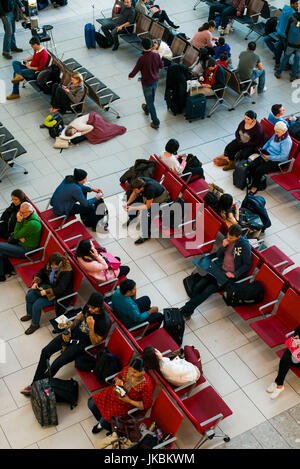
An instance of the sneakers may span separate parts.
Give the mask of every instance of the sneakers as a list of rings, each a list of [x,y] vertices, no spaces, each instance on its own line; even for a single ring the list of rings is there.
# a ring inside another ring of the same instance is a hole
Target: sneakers
[[[98,424],[97,424],[92,428],[92,432],[93,434],[97,434],[101,432],[103,429],[103,428],[99,422]]]
[[[284,391],[284,387],[280,388],[277,388],[276,386],[276,388],[272,394],[271,394],[270,398],[273,400],[277,398],[280,394],[280,393]]]
[[[226,29],[222,28],[219,30],[220,34],[221,37],[225,35],[225,30]]]
[[[265,92],[267,91],[267,87],[265,86],[263,90],[258,92],[258,95],[260,95]]]
[[[266,390],[266,392],[271,393],[273,393],[277,388],[277,386],[275,382],[271,383]]]
[[[227,25],[224,31],[224,34],[229,35],[230,31],[231,31],[231,27],[228,25]]]
[[[39,324],[38,326],[31,325],[25,332],[26,335],[30,335],[40,328]]]
[[[8,100],[12,100],[20,98],[20,95],[19,94],[15,94],[11,93],[13,94],[8,95],[6,99]]]
[[[11,81],[13,83],[18,83],[24,80],[24,77],[22,75],[18,74],[17,73]]]
[[[30,397],[32,388],[31,384],[30,386],[28,386],[19,392],[22,394],[27,397]]]
[[[146,108],[146,104],[145,103],[141,105],[142,108],[146,116],[150,115],[149,114],[149,112],[145,110]]]

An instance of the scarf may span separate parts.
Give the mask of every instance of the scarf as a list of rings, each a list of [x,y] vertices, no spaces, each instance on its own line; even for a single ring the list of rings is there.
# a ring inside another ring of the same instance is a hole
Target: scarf
[[[280,142],[286,139],[289,135],[288,131],[286,131],[285,134],[284,134],[280,137],[278,137],[275,133],[275,136],[274,141],[276,142]]]
[[[62,262],[61,264],[60,262],[60,264],[57,268],[53,268],[52,266],[51,271],[49,277],[50,284],[52,285],[54,281],[54,278],[56,273],[61,267]]]

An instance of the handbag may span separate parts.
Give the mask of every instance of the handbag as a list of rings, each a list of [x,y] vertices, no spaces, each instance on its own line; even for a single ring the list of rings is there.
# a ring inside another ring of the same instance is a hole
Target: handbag
[[[53,147],[53,148],[58,149],[64,149],[69,148],[69,141],[60,137],[56,137],[55,140]]]
[[[184,347],[184,354],[185,360],[191,363],[199,369],[201,376],[203,373],[203,369],[200,354],[198,350],[193,346],[189,346],[187,345],[185,346]]]
[[[121,263],[122,262],[117,259],[111,254],[106,252],[100,252],[100,254],[105,260],[109,267],[113,269],[114,270],[118,270],[120,267]]]
[[[138,442],[141,438],[141,433],[136,421],[131,417],[131,418],[126,419],[123,417],[113,417],[112,416],[111,421],[112,432],[116,432],[119,438],[120,437],[124,437],[128,438],[131,442]]]

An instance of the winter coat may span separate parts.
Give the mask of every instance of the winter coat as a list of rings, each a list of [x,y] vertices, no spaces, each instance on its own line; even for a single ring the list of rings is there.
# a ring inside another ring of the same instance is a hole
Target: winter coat
[[[148,177],[153,178],[156,166],[156,162],[143,159],[137,159],[135,162],[134,166],[133,166],[126,171],[120,178],[120,182],[124,184],[126,182],[130,183],[132,179],[133,180],[140,177]]]

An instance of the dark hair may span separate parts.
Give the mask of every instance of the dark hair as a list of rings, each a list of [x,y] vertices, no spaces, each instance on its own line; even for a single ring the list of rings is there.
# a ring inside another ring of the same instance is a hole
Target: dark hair
[[[155,348],[151,346],[147,346],[144,350],[142,354],[142,358],[146,367],[150,370],[154,370],[160,373],[159,360],[155,352]]]
[[[129,366],[139,372],[141,372],[145,371],[145,366],[142,358],[138,357],[136,358],[135,358],[131,361]]]
[[[70,125],[68,125],[65,131],[65,135],[69,137],[71,137],[73,134],[73,129],[75,128]]]
[[[175,139],[171,138],[167,143],[165,147],[165,151],[174,155],[176,155],[179,147],[179,142]]]
[[[198,28],[198,32],[205,31],[209,29],[211,27],[215,27],[215,22],[214,20],[210,20],[207,22],[203,23],[201,27]]]
[[[299,2],[297,1],[299,0],[290,0],[290,5],[294,5]]]
[[[219,37],[218,41],[218,45],[219,45],[223,46],[225,43],[225,38],[221,36],[222,37]]]
[[[130,291],[135,287],[136,283],[135,281],[130,279],[127,279],[120,282],[120,291],[122,295],[124,295],[129,291]]]
[[[211,58],[210,58],[207,63],[207,67],[214,67],[216,66],[216,62],[215,59]]]
[[[151,49],[153,44],[152,45],[152,40],[148,38],[143,38],[141,42],[142,48],[145,50],[149,50]]]
[[[134,189],[140,189],[145,186],[146,183],[145,182],[142,178],[138,178],[134,179],[131,183],[131,188]]]
[[[225,219],[227,219],[232,207],[233,203],[233,198],[231,194],[229,194],[225,193],[224,195],[223,193],[217,203],[216,210],[218,214],[222,216],[221,213],[224,212],[225,212]]]
[[[248,118],[253,119],[257,119],[257,115],[254,111],[250,110],[249,110],[245,112],[245,114]]]
[[[256,43],[253,41],[252,41],[248,43],[248,49],[251,51],[255,51],[256,49]]]
[[[239,237],[242,233],[242,229],[240,225],[239,224],[235,224],[230,226],[228,232],[230,236]]]
[[[34,36],[30,39],[29,44],[31,45],[35,45],[33,44],[40,45],[40,41],[38,37]]]
[[[75,255],[76,258],[81,258],[86,262],[92,262],[94,259],[90,252],[91,250],[91,240],[89,239],[85,239],[80,241],[77,247]]]
[[[51,254],[48,260],[48,263],[51,267],[51,265],[55,265],[57,266],[61,263],[63,259],[63,255],[61,253],[55,252]]]
[[[279,114],[281,107],[282,109],[282,104],[275,104],[271,107],[271,111],[275,116]]]
[[[222,53],[221,52],[219,59],[222,61],[227,61],[228,59],[228,55],[226,51]]]
[[[21,202],[21,203],[25,201],[26,201],[26,197],[25,193],[21,190],[20,189],[16,189],[11,192],[11,196],[17,197]]]

